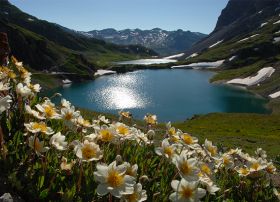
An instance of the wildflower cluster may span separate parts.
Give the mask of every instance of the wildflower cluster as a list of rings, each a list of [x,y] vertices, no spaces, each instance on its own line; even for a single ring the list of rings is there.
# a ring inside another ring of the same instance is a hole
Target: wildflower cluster
[[[201,145],[196,137],[174,128],[169,122],[166,126],[166,131],[157,127],[157,116],[148,113],[144,118],[146,125],[138,126],[132,124],[132,115],[128,112],[120,111],[120,120],[111,121],[104,116],[92,117],[84,117],[80,111],[68,101],[62,98],[58,104],[48,97],[41,98],[37,95],[41,89],[40,84],[31,84],[31,73],[19,62],[12,57],[9,66],[0,68],[0,88],[1,94],[0,101],[1,123],[0,133],[1,163],[0,168],[8,174],[8,179],[11,186],[27,197],[36,200],[81,200],[85,201],[98,200],[111,201],[115,200],[130,201],[160,200],[183,201],[216,200],[232,198],[243,199],[262,199],[268,197],[275,199],[279,196],[277,189],[270,184],[272,175],[277,172],[272,162],[268,160],[265,151],[258,149],[255,158],[239,149],[222,152],[208,140]],[[252,191],[248,194],[249,189],[261,190],[265,195]],[[239,187],[238,191],[232,188]],[[269,196],[270,192],[275,195]]]

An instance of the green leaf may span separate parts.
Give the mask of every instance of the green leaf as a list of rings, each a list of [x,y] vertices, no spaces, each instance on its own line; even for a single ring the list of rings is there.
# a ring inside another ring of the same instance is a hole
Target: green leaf
[[[45,189],[41,192],[40,193],[39,198],[41,199],[45,199],[48,195],[48,191],[50,190],[46,189]]]
[[[40,176],[39,179],[39,184],[38,182],[39,188],[40,190],[42,188],[44,183],[44,179],[45,177],[44,176]]]

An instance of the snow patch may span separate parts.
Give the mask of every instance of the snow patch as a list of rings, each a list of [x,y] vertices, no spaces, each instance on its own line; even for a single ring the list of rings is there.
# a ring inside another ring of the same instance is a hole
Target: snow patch
[[[280,20],[277,21],[272,24],[276,25],[274,24],[279,24],[280,22]]]
[[[187,60],[187,59],[195,57],[199,55],[198,53],[192,53],[194,54],[187,56],[189,57],[184,58]]]
[[[63,85],[64,84],[68,84],[72,83],[72,81],[68,79],[64,79],[66,80],[62,80]]]
[[[272,67],[265,67],[258,71],[257,75],[255,76],[250,76],[246,78],[238,78],[231,80],[226,83],[230,84],[238,84],[248,86],[256,85],[270,77],[275,71],[276,70]]]
[[[219,41],[215,43],[208,47],[211,48],[212,48],[218,45],[224,41],[222,40]]]
[[[94,76],[100,76],[104,75],[115,74],[116,72],[117,71],[108,70],[104,70],[101,69],[97,70],[97,72],[95,72]]]
[[[275,34],[280,34],[280,30],[274,33]]]
[[[233,57],[229,58],[229,61],[232,61],[238,57],[236,56],[231,56]]]
[[[264,11],[262,10],[257,13],[260,14]]]
[[[266,23],[262,23],[260,26],[260,28],[261,28],[268,24],[268,22],[264,22]]]
[[[276,43],[280,42],[280,37],[276,37],[273,39],[273,43]]]
[[[255,37],[259,35],[260,34],[255,34],[251,36],[240,40],[239,39],[238,43],[241,42],[243,42]]]
[[[174,66],[170,67],[173,69],[177,69],[181,68],[186,69],[194,69],[209,68],[216,68],[220,66],[224,63],[225,60],[218,60],[220,61],[212,62],[204,62],[194,63],[186,65],[182,65]]]
[[[276,92],[272,94],[269,95],[270,98],[276,98],[280,97],[280,91]]]
[[[166,57],[163,58],[165,59],[172,59],[181,57],[185,55],[184,53],[180,53],[180,54],[173,55]]]

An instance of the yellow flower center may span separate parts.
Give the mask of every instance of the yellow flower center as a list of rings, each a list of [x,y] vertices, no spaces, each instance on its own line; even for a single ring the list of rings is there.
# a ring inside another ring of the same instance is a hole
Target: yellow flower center
[[[55,110],[51,105],[47,105],[44,110],[45,110],[45,113],[47,117],[51,117],[55,114]]]
[[[201,167],[201,172],[205,173],[203,174],[211,175],[211,169],[205,164],[204,163]]]
[[[109,130],[105,129],[104,130],[100,130],[100,137],[101,141],[106,142],[108,142],[112,140],[113,139],[113,135]]]
[[[189,175],[191,173],[192,169],[192,167],[187,163],[189,162],[185,161],[183,163],[179,165],[179,170],[185,175]]]
[[[254,162],[251,166],[251,168],[252,168],[257,171],[260,166],[260,165],[257,161],[255,164]]]
[[[129,166],[126,171],[126,175],[135,176],[135,173],[133,171],[132,166]]]
[[[96,156],[96,149],[89,144],[85,144],[81,150],[82,150],[82,155],[84,159],[88,160]]]
[[[107,183],[108,183],[110,187],[116,188],[121,186],[122,184],[123,186],[124,180],[124,176],[120,174],[120,173],[115,170],[109,170],[108,174]]]
[[[249,172],[250,171],[246,168],[242,168],[241,167],[240,172],[242,175],[247,175]]]
[[[16,74],[14,72],[10,71],[8,73],[8,77],[12,79],[16,78]]]
[[[184,198],[187,199],[191,198],[193,195],[193,190],[191,188],[182,186],[182,191],[180,191],[180,195]]]
[[[73,114],[69,112],[67,112],[64,117],[66,121],[67,119],[68,121],[72,119],[73,118]]]
[[[211,156],[215,156],[217,153],[217,148],[213,146],[210,146],[207,148],[208,150],[211,154]]]
[[[155,125],[156,124],[156,120],[151,116],[147,116],[145,120],[148,124]]]
[[[275,169],[276,168],[272,165],[268,165],[270,166],[267,166],[266,170],[268,173],[273,174]]]
[[[127,135],[129,133],[129,129],[126,127],[122,125],[120,125],[120,127],[119,125],[117,129],[118,131],[121,135]]]
[[[187,144],[188,144],[188,145],[193,143],[193,138],[188,134],[183,134],[182,137],[183,141]]]
[[[128,200],[126,201],[133,202],[137,202],[139,197],[139,194],[136,192],[132,193],[134,194],[127,195],[126,199]]]
[[[82,125],[86,127],[90,125],[90,121],[88,120],[83,120],[83,121]]]
[[[32,126],[33,129],[36,130],[38,129],[42,132],[46,132],[47,130],[47,126],[43,123],[39,123],[35,122]]]
[[[224,165],[229,165],[230,164],[230,160],[226,155],[225,157],[224,155],[223,160]]]
[[[175,135],[176,133],[176,129],[173,127],[169,129],[168,132],[169,135]]]
[[[164,153],[168,155],[169,157],[172,156],[173,152],[173,151],[172,147],[168,146],[170,147],[165,147],[164,149]]]

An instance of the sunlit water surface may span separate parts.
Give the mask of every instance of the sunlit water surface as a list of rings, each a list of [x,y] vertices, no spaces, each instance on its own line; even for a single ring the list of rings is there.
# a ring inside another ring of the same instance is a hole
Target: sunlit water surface
[[[191,117],[195,114],[204,114],[212,112],[244,112],[269,113],[264,106],[266,100],[239,88],[223,85],[212,84],[208,82],[213,73],[204,71],[194,70],[177,70],[163,69],[161,70],[144,70],[120,74],[99,77],[95,80],[87,83],[73,84],[69,87],[60,88],[48,93],[58,92],[75,105],[81,107],[91,109],[95,111],[112,113],[116,114],[121,110],[128,110],[133,113],[134,117],[140,119],[147,113],[157,114],[159,121],[181,121]]]

